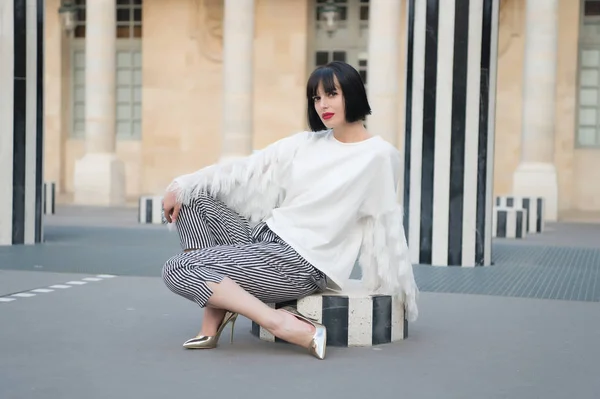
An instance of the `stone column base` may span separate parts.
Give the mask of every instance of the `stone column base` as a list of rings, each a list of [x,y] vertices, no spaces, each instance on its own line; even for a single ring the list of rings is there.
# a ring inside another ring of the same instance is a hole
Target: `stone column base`
[[[382,294],[373,294],[364,288],[360,280],[349,280],[342,292],[328,290],[310,295],[297,300],[278,303],[266,303],[271,307],[277,309],[287,306],[294,307],[303,315],[325,325],[327,332],[327,345],[338,347],[367,347],[394,342],[406,339],[408,335],[408,322],[405,316],[404,303],[394,296]],[[273,342],[284,342],[253,321],[251,333],[264,341]]]
[[[124,164],[114,153],[94,153],[86,155],[75,163],[74,183],[74,203],[80,205],[93,205],[102,206],[121,205],[125,204],[125,171]]]
[[[513,190],[512,195],[517,196],[522,196],[543,197],[545,201],[544,221],[557,221],[558,217],[558,186],[556,170],[554,164],[544,163],[521,163],[515,172],[513,180]]]

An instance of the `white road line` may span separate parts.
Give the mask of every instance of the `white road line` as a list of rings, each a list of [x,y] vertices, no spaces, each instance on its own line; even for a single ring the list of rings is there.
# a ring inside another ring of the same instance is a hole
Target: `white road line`
[[[34,289],[28,292],[19,293],[10,295],[10,297],[0,297],[0,302],[11,302],[16,300],[15,296],[19,298],[24,298],[36,296],[36,293],[47,293],[54,292],[54,289],[65,289],[72,288],[72,286],[83,285],[87,284],[87,282],[95,282],[117,277],[118,276],[107,274],[101,274],[94,277],[90,277],[82,278],[83,281],[70,281],[63,284],[58,284],[52,285],[47,288],[42,288]]]
[[[13,297],[23,297],[23,298],[36,296],[36,294],[26,293],[19,293],[11,295]]]

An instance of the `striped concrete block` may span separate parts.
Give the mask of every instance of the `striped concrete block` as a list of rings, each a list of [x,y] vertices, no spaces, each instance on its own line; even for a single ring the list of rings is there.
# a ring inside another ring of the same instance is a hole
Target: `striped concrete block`
[[[465,2],[465,12],[455,12],[457,1],[412,1],[406,1],[407,41],[406,53],[407,57],[404,103],[407,125],[403,126],[404,146],[403,207],[405,211],[403,222],[413,264],[470,267],[491,265],[492,256],[491,234],[484,234],[491,226],[491,214],[489,205],[493,204],[494,156],[498,51],[499,1]],[[387,4],[400,3],[396,0]]]
[[[47,38],[45,34],[49,13],[54,11],[46,10],[46,2],[36,1],[16,1],[0,0],[0,184],[0,246],[29,245],[44,242],[43,213],[43,189],[45,114],[45,95],[47,88],[44,64],[46,51],[53,51],[45,46]]]
[[[56,182],[44,182],[43,187],[43,214],[47,215],[50,214],[55,214],[56,187]]]
[[[527,214],[527,210],[523,209],[503,207],[494,207],[492,215],[492,237],[503,238],[514,238],[519,239],[524,238],[527,234],[526,226]]]
[[[498,196],[495,200],[496,206],[511,208],[519,208],[527,210],[528,214],[526,222],[526,229],[528,233],[541,233],[544,229],[544,222],[545,202],[543,197],[526,197],[504,196]]]
[[[144,224],[163,224],[164,222],[162,205],[163,197],[161,196],[142,196],[139,200],[139,210],[138,217],[139,223]]]
[[[325,325],[327,329],[327,342],[328,346],[347,347],[364,347],[393,342],[405,339],[408,333],[408,326],[402,302],[389,295],[372,295],[365,290],[359,280],[351,280],[342,293],[330,291],[305,297],[296,301],[272,304],[267,304],[275,309],[290,305],[296,307],[300,313]],[[252,334],[265,341],[274,342],[286,342],[275,337],[269,332],[253,322],[252,327]]]

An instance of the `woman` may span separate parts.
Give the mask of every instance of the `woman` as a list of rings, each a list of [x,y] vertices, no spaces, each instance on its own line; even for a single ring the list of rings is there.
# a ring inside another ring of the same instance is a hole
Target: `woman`
[[[416,297],[418,292],[414,279],[402,225],[402,211],[396,200],[396,187],[399,177],[400,156],[398,150],[379,137],[370,135],[362,123],[371,111],[361,77],[355,69],[343,62],[334,62],[314,70],[307,83],[308,119],[311,130],[282,139],[246,158],[210,166],[193,173],[176,178],[166,191],[164,209],[167,222],[176,224],[184,252],[168,260],[163,269],[163,280],[172,291],[206,308],[200,334],[184,343],[185,348],[214,348],[224,327],[230,322],[234,323],[238,314],[248,317],[277,337],[308,349],[311,354],[320,359],[325,358],[326,336],[325,327],[297,313],[293,308],[273,309],[265,304],[297,299],[324,289],[343,289],[358,258],[366,286],[373,291],[395,293],[403,300],[410,320],[417,317]]]

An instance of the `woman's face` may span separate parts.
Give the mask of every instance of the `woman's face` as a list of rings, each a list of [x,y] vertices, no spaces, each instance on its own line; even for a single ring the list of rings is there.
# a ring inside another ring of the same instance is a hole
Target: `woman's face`
[[[335,90],[327,94],[324,90],[322,83],[319,83],[316,95],[313,97],[315,109],[321,120],[329,130],[346,123],[345,114],[345,107],[343,94],[337,78],[334,76]]]

